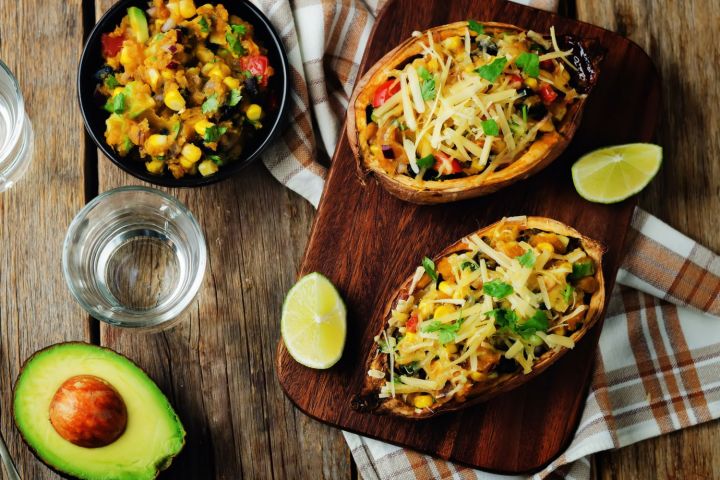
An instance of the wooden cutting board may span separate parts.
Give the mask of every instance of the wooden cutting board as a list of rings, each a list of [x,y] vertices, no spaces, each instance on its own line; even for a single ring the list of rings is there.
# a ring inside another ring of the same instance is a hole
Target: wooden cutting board
[[[582,154],[601,146],[651,140],[659,109],[659,86],[656,70],[647,55],[633,43],[616,34],[594,26],[500,0],[419,1],[397,0],[384,9],[374,26],[360,71],[364,72],[385,53],[416,30],[467,19],[504,22],[546,33],[553,24],[557,33],[598,40],[607,51],[598,82],[587,104],[583,123],[567,151],[542,173],[487,197],[445,205],[421,206],[401,202],[384,191],[371,177],[362,185],[345,134],[340,138],[299,275],[319,270],[337,286],[348,306],[348,334],[342,361],[327,371],[311,370],[294,362],[280,341],[277,352],[277,376],[286,394],[299,409],[314,418],[343,429],[486,470],[511,473],[536,471],[554,459],[569,443],[577,427],[584,403],[602,322],[598,323],[576,347],[541,375],[524,386],[481,405],[425,421],[414,421],[357,413],[350,408],[350,398],[361,390],[366,374],[365,360],[382,325],[382,311],[391,294],[414,270],[424,255],[431,256],[456,240],[505,216],[528,214],[555,217],[607,246],[603,267],[609,295],[623,254],[623,244],[636,199],[613,205],[592,204],[578,197],[571,182],[570,165]]]

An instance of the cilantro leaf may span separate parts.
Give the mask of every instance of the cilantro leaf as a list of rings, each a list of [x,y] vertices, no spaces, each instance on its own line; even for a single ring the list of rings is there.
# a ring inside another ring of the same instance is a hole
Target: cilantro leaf
[[[499,128],[496,121],[493,119],[482,120],[481,124],[484,134],[488,136],[497,136],[499,133]]]
[[[517,324],[516,332],[525,338],[529,337],[539,331],[545,331],[549,327],[549,323],[547,315],[543,310],[537,310],[533,315],[524,322]]]
[[[516,257],[521,265],[526,268],[531,268],[534,266],[536,259],[535,255],[532,250],[533,249],[528,249],[525,253],[517,257]]]
[[[574,263],[572,267],[573,270],[571,275],[573,279],[577,279],[589,276],[595,273],[595,269],[593,261],[589,259],[584,261]]]
[[[417,160],[417,164],[419,168],[426,168],[424,169],[430,168],[435,165],[435,160],[434,156],[431,154]]]
[[[441,344],[451,343],[455,339],[455,335],[459,330],[462,323],[462,319],[459,320],[450,324],[444,324],[437,320],[431,322],[423,327],[422,331],[426,333],[437,332]]]
[[[500,279],[495,279],[483,285],[483,293],[491,296],[497,298],[504,298],[513,293],[514,291],[512,286],[499,280]]]
[[[231,24],[230,26],[233,33],[239,36],[242,36],[246,34],[246,27],[243,25],[235,24]]]
[[[570,284],[566,284],[566,285],[562,293],[563,300],[567,303],[569,303],[572,296],[574,290],[572,286]]]
[[[206,128],[204,135],[204,143],[212,143],[217,141],[227,130],[227,128],[222,126],[213,125]]]
[[[219,104],[217,99],[217,95],[214,93],[212,93],[201,106],[202,113],[205,114],[217,111],[219,107]]]
[[[517,314],[513,311],[502,308],[498,308],[488,312],[488,315],[493,318],[494,318],[495,322],[499,328],[508,328],[514,332],[517,321]]]
[[[516,58],[516,65],[522,69],[529,77],[537,78],[539,75],[539,56],[535,53],[523,52]]]
[[[422,261],[422,265],[428,275],[433,281],[437,282],[438,278],[438,275],[435,269],[435,265],[433,261],[428,257],[424,257]]]
[[[473,261],[466,261],[461,264],[461,269],[465,269],[468,268],[472,271],[478,270],[479,266]]]
[[[205,17],[201,16],[198,22],[199,26],[200,24],[200,29],[202,33],[208,33],[209,31],[209,25]]]
[[[241,101],[242,97],[241,93],[239,89],[231,89],[229,98],[227,102],[228,106],[233,107],[237,105]]]
[[[485,33],[484,30],[484,26],[476,21],[469,18],[468,23],[468,28],[473,31],[475,31],[478,35],[482,35]]]
[[[417,72],[419,76],[422,80],[428,81],[433,79],[432,75],[430,73],[425,66],[420,66],[417,70]]]
[[[212,161],[219,166],[221,166],[225,163],[221,156],[214,154],[212,155],[207,155],[207,159],[208,158]]]
[[[245,54],[245,50],[237,36],[232,32],[227,32],[225,37],[229,48],[232,53],[236,56],[240,56]]]
[[[507,59],[504,57],[499,57],[489,64],[479,67],[474,71],[477,73],[483,78],[491,82],[495,82],[502,72],[504,68],[507,63]]]

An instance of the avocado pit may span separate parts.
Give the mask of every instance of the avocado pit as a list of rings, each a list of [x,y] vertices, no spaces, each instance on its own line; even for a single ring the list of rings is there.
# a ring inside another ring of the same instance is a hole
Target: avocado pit
[[[92,448],[102,447],[113,443],[125,430],[127,423],[127,411],[125,403],[120,395],[114,387],[106,381],[93,375],[78,375],[67,379],[58,389],[54,395],[49,408],[49,415],[50,421],[54,428],[61,437],[70,442],[81,447]]]

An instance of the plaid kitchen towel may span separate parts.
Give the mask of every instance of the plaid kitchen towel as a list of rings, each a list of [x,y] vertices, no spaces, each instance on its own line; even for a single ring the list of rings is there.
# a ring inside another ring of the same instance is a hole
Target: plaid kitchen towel
[[[574,440],[566,451],[535,478],[544,478],[551,472],[570,478],[590,478],[591,470],[590,455],[720,417],[720,330],[713,315],[720,315],[720,261],[717,256],[640,209],[635,211],[628,243],[628,254],[616,279],[602,333],[590,393]],[[333,153],[375,14],[385,0],[352,1],[306,0],[253,0],[269,16],[284,40],[290,60],[293,85],[291,126],[265,157],[265,165],[278,180],[317,206],[323,189],[325,169],[316,159]],[[473,470],[354,434],[344,433],[363,479],[515,478]],[[551,11],[557,9],[557,0],[528,0],[520,2]]]

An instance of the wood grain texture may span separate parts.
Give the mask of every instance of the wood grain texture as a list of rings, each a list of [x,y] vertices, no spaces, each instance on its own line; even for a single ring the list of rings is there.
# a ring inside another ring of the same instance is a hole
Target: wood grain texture
[[[56,342],[89,339],[89,322],[87,316],[71,297],[64,281],[61,263],[62,244],[67,227],[75,214],[84,204],[83,181],[83,126],[74,91],[75,67],[82,45],[82,13],[80,0],[57,2],[27,1],[0,1],[0,57],[18,77],[35,134],[35,153],[33,163],[18,184],[0,195],[0,430],[24,479],[58,478],[55,474],[35,459],[21,440],[12,420],[12,386],[23,362],[35,351]]]
[[[566,153],[540,175],[487,197],[448,205],[419,207],[394,199],[369,178],[364,189],[360,184],[345,136],[341,138],[300,273],[320,270],[337,285],[349,308],[348,341],[341,362],[326,372],[311,371],[293,362],[281,344],[278,349],[278,375],[282,386],[299,408],[321,420],[354,431],[481,468],[506,472],[532,471],[551,460],[570,440],[585,398],[588,375],[600,329],[595,327],[579,345],[550,369],[526,385],[481,406],[421,422],[359,414],[350,409],[350,398],[361,390],[366,372],[364,361],[373,345],[372,339],[382,328],[381,314],[386,301],[405,278],[409,276],[424,255],[431,255],[472,231],[506,216],[525,214],[552,216],[608,246],[603,268],[610,291],[622,253],[622,243],[634,200],[611,206],[593,205],[579,198],[572,187],[568,166],[579,154],[606,144],[651,140],[659,104],[657,78],[649,59],[638,47],[610,32],[502,1],[471,2],[465,1],[425,3],[425,8],[416,8],[410,0],[399,0],[383,11],[369,42],[364,61],[365,69],[413,31],[466,18],[504,22],[545,32],[554,24],[559,34],[572,33],[581,38],[595,38],[608,49],[597,86],[588,103],[583,124]],[[477,448],[490,442],[494,448]]]
[[[626,0],[601,2],[577,0],[578,18],[621,33],[639,44],[653,57],[662,79],[662,114],[659,118],[656,140],[664,149],[664,164],[658,176],[640,196],[640,206],[716,252],[720,252],[720,240],[715,219],[720,212],[720,137],[717,133],[720,128],[720,84],[717,80],[720,50],[715,31],[720,19],[720,1],[680,2],[667,1],[641,2]],[[717,478],[720,468],[720,426],[716,421],[627,447],[618,451],[598,455],[599,478],[646,478],[650,471],[658,478]]]
[[[314,211],[310,204],[281,185],[258,163],[236,177],[212,186],[195,189],[161,189],[179,198],[195,215],[205,235],[209,257],[204,282],[197,297],[174,328],[160,333],[144,335],[101,325],[100,343],[127,355],[143,367],[169,397],[188,432],[186,447],[162,478],[223,479],[256,478],[350,478],[350,454],[339,431],[312,421],[292,407],[274,379],[274,350],[279,337],[279,316],[284,295],[292,284],[305,246]],[[99,152],[98,183],[100,192],[126,184],[145,184],[118,169]],[[100,0],[96,2],[97,18],[114,2]]]

